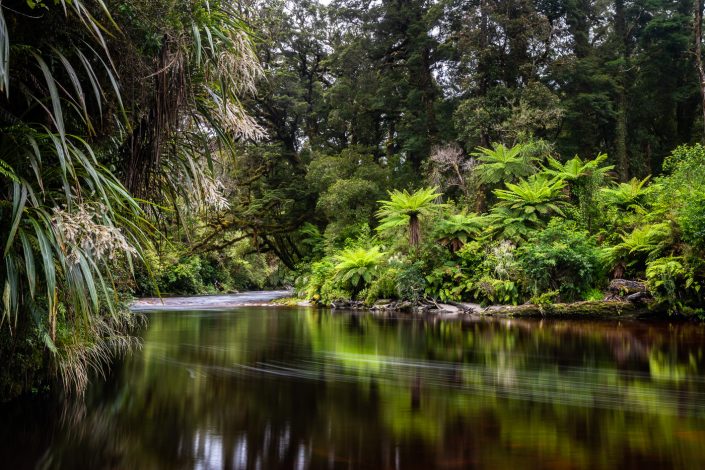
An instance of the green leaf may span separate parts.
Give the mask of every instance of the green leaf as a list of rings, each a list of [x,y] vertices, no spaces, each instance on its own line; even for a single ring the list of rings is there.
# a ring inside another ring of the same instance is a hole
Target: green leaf
[[[7,240],[4,251],[4,255],[6,257],[11,247],[14,242],[14,238],[21,219],[27,198],[27,187],[14,182],[13,189],[13,197],[12,220]]]

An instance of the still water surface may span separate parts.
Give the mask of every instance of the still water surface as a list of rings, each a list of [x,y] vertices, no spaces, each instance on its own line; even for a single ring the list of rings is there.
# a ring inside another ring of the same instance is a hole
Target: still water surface
[[[705,468],[705,329],[702,325],[629,322],[510,320],[443,321],[438,319],[383,318],[367,315],[306,309],[240,306],[226,309],[150,311],[143,349],[116,366],[107,380],[94,382],[84,402],[61,406],[39,399],[0,408],[0,468],[218,469],[223,468],[392,468],[583,469]]]

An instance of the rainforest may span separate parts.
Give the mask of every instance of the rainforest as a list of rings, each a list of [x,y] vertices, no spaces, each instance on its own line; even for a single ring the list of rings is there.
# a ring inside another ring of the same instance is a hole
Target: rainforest
[[[428,385],[432,404],[460,416],[461,388],[482,382],[489,395],[501,393],[482,376],[442,380],[398,367],[441,367],[418,362],[401,366],[390,359],[468,361],[458,348],[491,358],[513,351],[504,341],[535,341],[539,350],[569,343],[566,354],[575,355],[580,343],[597,356],[627,367],[606,345],[620,337],[633,346],[629,356],[675,387],[664,392],[702,394],[705,305],[705,68],[702,48],[703,0],[0,0],[0,402],[79,403],[92,396],[115,397],[105,390],[153,363],[178,338],[205,347],[246,348],[218,360],[188,355],[184,363],[251,364],[246,343],[271,334],[274,344],[285,344],[289,333],[302,355],[350,382],[363,382],[366,394],[381,394],[394,408],[397,386],[411,392],[412,412],[417,412]],[[428,445],[446,433],[427,407],[408,423]],[[398,409],[373,425],[383,442],[396,442],[408,416]],[[243,312],[246,329],[232,318],[171,319],[164,311],[197,312],[214,308],[220,312]],[[353,467],[391,466],[390,447],[363,457],[345,456]],[[664,454],[673,466],[705,460],[695,447]],[[411,441],[404,441],[402,461],[427,468],[442,465],[434,452],[413,463]],[[703,418],[700,408],[684,404],[690,430]],[[669,401],[649,394],[651,402],[629,402],[648,411]],[[378,383],[376,376],[386,366],[400,383]],[[60,453],[44,467],[76,467]],[[529,386],[534,368],[521,361],[522,386]],[[593,448],[575,468],[602,467],[586,456],[600,454]],[[277,461],[272,453],[268,465],[294,466],[295,455]],[[149,466],[148,460],[121,460],[118,467]],[[257,356],[287,358],[272,345]],[[385,353],[367,364],[373,341]],[[292,365],[302,381],[312,363]],[[567,378],[554,370],[549,380],[559,388]],[[518,334],[505,320],[524,315]],[[204,466],[237,467],[236,463],[200,461]],[[166,375],[163,381],[188,390],[189,385]],[[210,374],[189,365],[190,379]],[[343,406],[329,395],[322,401],[332,408]],[[173,460],[166,467],[192,466],[188,461]],[[525,399],[503,389],[503,400]],[[253,404],[257,395],[247,392],[239,398]],[[94,461],[92,468],[110,466],[109,459]],[[567,408],[585,405],[563,396]],[[510,422],[513,405],[497,420]],[[519,348],[517,357],[533,358],[527,348]],[[317,465],[310,448],[304,461]],[[498,463],[488,456],[478,468]],[[556,389],[537,391],[546,400]],[[167,405],[175,398],[153,394]],[[350,406],[350,389],[340,394]],[[623,464],[638,469],[636,457]]]

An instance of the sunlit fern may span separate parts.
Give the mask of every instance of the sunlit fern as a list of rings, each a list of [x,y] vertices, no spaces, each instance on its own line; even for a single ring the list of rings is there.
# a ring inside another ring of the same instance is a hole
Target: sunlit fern
[[[632,266],[640,262],[647,260],[653,260],[662,254],[668,247],[672,245],[672,232],[671,225],[667,222],[661,222],[661,223],[649,224],[636,227],[631,232],[620,235],[620,242],[613,246],[604,248],[602,256],[605,262],[609,265],[614,265],[621,262],[628,266]]]
[[[349,248],[342,251],[336,255],[335,275],[337,280],[343,284],[352,287],[353,294],[357,293],[360,289],[371,282],[377,274],[378,267],[384,258],[385,254],[381,252],[379,247],[375,246],[370,248]]]

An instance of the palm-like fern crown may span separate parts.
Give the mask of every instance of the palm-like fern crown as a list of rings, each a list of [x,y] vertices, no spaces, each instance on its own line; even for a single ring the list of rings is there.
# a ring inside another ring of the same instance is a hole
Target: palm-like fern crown
[[[599,154],[595,159],[586,161],[577,156],[563,163],[551,157],[548,158],[548,166],[543,168],[543,173],[554,178],[570,181],[575,181],[582,177],[594,174],[599,174],[604,175],[613,169],[614,165],[604,166],[600,166],[607,158],[607,154]]]
[[[443,195],[437,192],[437,188],[423,188],[410,194],[407,190],[401,191],[396,190],[389,192],[390,200],[378,201],[381,205],[376,215],[382,223],[378,226],[378,230],[384,230],[401,226],[407,225],[412,217],[416,218],[428,215],[443,207],[443,204],[438,204],[434,201]]]
[[[543,175],[539,174],[521,180],[516,184],[510,183],[506,183],[506,190],[499,189],[494,191],[494,193],[500,201],[498,205],[507,207],[516,208],[546,204],[550,204],[558,201],[563,197],[561,191],[565,185],[564,180],[552,180]],[[556,206],[557,212],[562,213]]]
[[[486,220],[485,218],[474,213],[469,213],[462,212],[457,214],[453,214],[442,220],[438,225],[437,229],[438,235],[442,238],[446,238],[462,236],[468,236],[476,234],[483,230],[486,224]]]
[[[636,210],[642,207],[652,190],[652,186],[646,186],[650,178],[648,176],[642,180],[633,178],[628,182],[619,184],[612,188],[606,188],[602,189],[602,195],[606,203],[616,205],[625,208]]]
[[[488,148],[478,147],[473,155],[477,158],[478,164],[475,171],[483,184],[495,184],[504,181],[512,181],[518,178],[527,176],[532,173],[535,158],[527,152],[528,148],[527,144],[519,144],[509,148],[504,145],[499,143],[494,143],[491,149]]]
[[[367,249],[359,247],[355,248],[349,248],[342,251],[335,257],[337,263],[335,267],[336,276],[343,282],[348,282],[353,286],[358,287],[361,281],[368,283],[372,281],[377,267],[385,255],[378,246]]]
[[[545,223],[549,216],[556,214],[563,216],[562,208],[565,204],[563,190],[566,183],[562,180],[554,180],[543,174],[536,174],[526,179],[522,179],[516,184],[506,183],[506,189],[500,189],[493,191],[499,201],[493,208],[489,217],[493,222],[494,227],[501,230],[504,238],[513,240],[526,238],[533,227],[540,226]]]
[[[647,253],[652,254],[656,253],[664,246],[664,242],[670,237],[672,232],[670,224],[665,222],[655,224],[647,225],[635,228],[630,234],[620,235],[621,241],[614,249],[626,251],[630,254],[639,253]]]
[[[540,175],[533,175],[527,179],[520,180],[518,184],[506,183],[506,189],[493,191],[499,201],[492,211],[492,218],[497,221],[499,226],[504,227],[505,236],[512,238],[516,236],[523,237],[527,234],[528,227],[539,225],[545,222],[546,218],[552,214],[564,216],[561,207],[566,205],[562,192],[565,182],[561,180],[550,180],[547,176]]]
[[[459,249],[472,238],[476,236],[484,230],[489,222],[487,218],[473,213],[468,214],[464,211],[457,214],[453,214],[440,221],[435,230],[436,238],[445,245],[449,245],[453,252]]]

